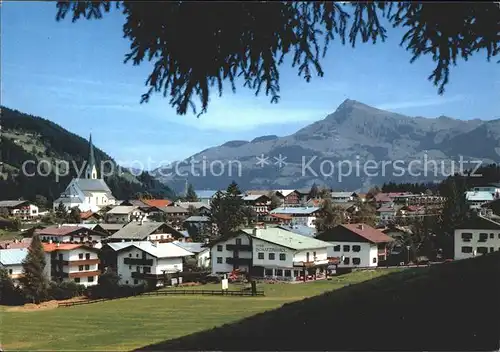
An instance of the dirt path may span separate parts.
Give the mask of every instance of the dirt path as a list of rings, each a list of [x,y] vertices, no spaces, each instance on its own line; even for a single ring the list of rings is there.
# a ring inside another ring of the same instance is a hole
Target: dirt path
[[[76,297],[66,300],[59,300],[61,301],[53,300],[43,302],[39,304],[28,303],[22,306],[18,306],[12,307],[6,309],[7,312],[28,312],[44,310],[53,309],[58,307],[59,303],[67,302],[71,302],[82,301],[87,300],[87,298],[83,297]]]

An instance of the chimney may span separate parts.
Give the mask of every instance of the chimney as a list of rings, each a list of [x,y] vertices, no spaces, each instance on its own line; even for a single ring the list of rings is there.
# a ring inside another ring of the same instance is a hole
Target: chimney
[[[61,228],[62,225],[60,224],[58,224],[58,228]]]
[[[358,229],[363,230],[364,228],[363,224],[359,224],[358,227]]]
[[[253,236],[257,237],[259,232],[259,229],[256,225],[253,229]]]
[[[60,245],[60,243],[58,241],[56,244],[56,247],[59,247]]]
[[[49,241],[49,244],[53,244],[51,243],[53,242],[51,238]]]

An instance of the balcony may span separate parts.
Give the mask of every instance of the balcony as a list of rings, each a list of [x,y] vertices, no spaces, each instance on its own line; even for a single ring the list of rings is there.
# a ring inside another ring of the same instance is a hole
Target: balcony
[[[247,265],[251,265],[252,263],[252,259],[250,258],[226,258],[226,263],[228,264]]]
[[[251,245],[235,244],[227,244],[226,246],[226,250],[231,251],[252,251],[252,247]]]
[[[66,277],[73,278],[80,278],[85,277],[96,276],[100,275],[101,272],[98,270],[94,271],[83,271],[67,273],[64,274],[69,275]]]
[[[132,272],[130,276],[134,279],[160,279],[164,278],[164,275],[162,274],[146,273],[136,272]],[[173,273],[165,273],[165,275],[171,274]]]
[[[124,258],[124,264],[131,265],[152,266],[153,264],[153,259],[135,258]]]

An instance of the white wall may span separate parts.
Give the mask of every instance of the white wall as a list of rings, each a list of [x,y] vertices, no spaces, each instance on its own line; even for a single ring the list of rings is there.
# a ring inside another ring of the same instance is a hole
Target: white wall
[[[197,263],[198,267],[202,268],[206,268],[210,267],[211,263],[210,253],[211,255],[210,249],[208,249],[201,252],[196,255]]]
[[[82,248],[71,250],[63,250],[54,252],[57,260],[61,257],[58,255],[62,254],[62,260],[69,261],[69,264],[61,266],[64,273],[72,273],[91,272],[99,270],[98,264],[79,264],[77,261],[86,260],[86,254],[89,254],[89,260],[98,259],[98,255],[96,252],[87,250]],[[89,277],[73,278],[64,278],[64,281],[73,281],[85,286],[90,286],[98,284],[98,275],[93,275],[93,281],[88,280]],[[51,268],[52,264],[51,257],[51,253],[45,253],[47,264],[44,271],[47,277],[51,277]],[[84,256],[80,258],[79,254]],[[79,270],[81,266],[83,270]]]
[[[294,256],[296,251],[291,249],[257,239],[253,238],[253,265],[265,267],[270,266],[274,267],[277,266],[285,268],[289,268],[293,267]],[[270,253],[274,253],[274,260],[268,258]],[[259,253],[264,253],[264,259],[259,259]],[[285,254],[285,260],[280,260],[280,254]]]
[[[374,267],[378,266],[378,250],[377,245],[365,242],[329,242],[333,246],[328,248],[328,257],[339,257],[344,256],[349,259],[348,265],[344,262],[340,263],[337,267]],[[352,246],[360,246],[360,252],[354,252],[353,250]],[[353,261],[354,258],[360,258],[360,264],[354,264]],[[344,251],[344,246],[348,246],[349,251]],[[340,250],[337,252],[335,246],[340,246]]]
[[[180,271],[181,273],[183,270],[183,262],[182,257],[176,257],[172,258],[159,258],[157,261],[157,265],[151,268],[152,273],[159,275],[162,275],[164,270],[167,273],[175,273]]]
[[[320,261],[327,260],[328,254],[328,247],[324,248],[310,249],[296,252],[296,253],[293,260],[295,262],[306,262],[307,260],[307,253],[309,253],[309,261]]]
[[[226,250],[226,244],[236,244],[236,239],[241,239],[241,245],[249,245],[250,241],[247,235],[242,234],[223,242],[220,242],[210,248],[210,254],[212,270],[212,273],[227,273],[233,271],[233,264],[226,264],[226,258],[233,258],[233,250]],[[252,251],[239,251],[239,258],[252,258]],[[244,265],[239,265],[240,270],[249,270],[248,266]],[[216,258],[222,258],[222,263],[218,263]],[[218,246],[222,246],[221,251],[218,250]]]
[[[454,259],[464,259],[474,257],[474,251],[476,251],[476,255],[482,255],[477,249],[481,247],[486,247],[488,253],[492,251],[500,251],[500,230],[488,230],[466,229],[455,229],[454,252]],[[470,241],[465,241],[462,237],[464,233],[469,233],[473,235]],[[484,233],[488,235],[486,241],[482,242],[479,241],[480,237],[480,233]],[[462,249],[464,247],[472,247],[467,249],[472,251],[465,254]]]

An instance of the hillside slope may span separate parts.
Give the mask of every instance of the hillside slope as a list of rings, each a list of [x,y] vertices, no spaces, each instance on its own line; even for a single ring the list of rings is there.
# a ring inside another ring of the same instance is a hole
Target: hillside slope
[[[219,160],[227,162],[237,160],[243,164],[241,177],[228,176],[226,171],[223,176],[211,177],[193,177],[189,180],[198,188],[216,189],[226,185],[234,179],[244,188],[299,188],[310,186],[313,182],[328,184],[337,189],[351,190],[372,184],[380,184],[391,179],[392,172],[389,167],[384,175],[381,169],[375,177],[373,168],[359,174],[352,172],[351,176],[338,179],[339,171],[335,169],[330,177],[322,177],[320,170],[321,163],[325,162],[324,174],[329,175],[330,171],[329,163],[348,162],[355,168],[357,159],[361,163],[368,160],[379,162],[400,160],[406,164],[415,159],[421,159],[427,153],[429,160],[447,161],[445,172],[449,170],[449,160],[457,160],[461,155],[466,160],[482,160],[489,163],[499,160],[500,153],[500,120],[459,120],[444,116],[436,118],[412,117],[375,108],[354,100],[347,99],[332,114],[303,128],[291,135],[279,137],[273,135],[258,137],[250,141],[231,141],[195,154],[193,159],[210,161]],[[269,157],[270,164],[263,167],[256,164],[256,157],[262,154]],[[281,155],[286,157],[286,165],[280,169],[272,163]],[[406,173],[406,177],[398,177],[397,182],[415,181],[415,177]],[[426,178],[424,174],[419,181],[428,181],[434,178],[432,170]],[[317,158],[309,165],[314,172],[303,168],[313,157]],[[189,173],[190,164],[180,169]],[[419,165],[413,165],[415,170],[422,169]],[[162,179],[171,182],[171,177]],[[347,172],[347,163],[343,172]]]
[[[480,257],[421,269],[410,269],[290,304],[286,304],[281,308],[256,315],[233,324],[138,349],[142,351],[164,350],[277,351],[315,351],[394,350],[398,351],[411,350],[450,350],[459,351],[472,350],[493,351],[499,349],[500,333],[500,251]],[[245,304],[243,299],[234,304]]]
[[[26,176],[21,172],[23,163],[28,160],[36,162],[44,161],[54,165],[60,161],[66,161],[80,168],[84,166],[88,156],[88,140],[68,131],[62,127],[49,120],[5,107],[1,107],[2,113],[1,121],[0,150],[0,193],[2,199],[14,199],[22,197],[34,201],[37,194],[45,197],[50,202],[59,196],[69,182],[77,173],[74,167],[70,168],[68,176],[64,176],[57,180],[54,173],[47,176]],[[167,187],[146,174],[136,177],[124,168],[122,173],[105,178],[114,194],[119,199],[132,197],[137,193],[153,193],[157,196],[164,197],[174,197],[173,192]],[[112,157],[100,149],[94,146],[94,152],[97,165],[108,160],[116,165]],[[47,168],[41,169],[48,172]]]

